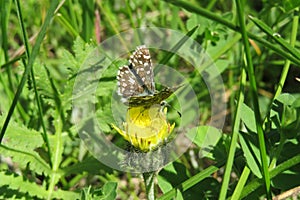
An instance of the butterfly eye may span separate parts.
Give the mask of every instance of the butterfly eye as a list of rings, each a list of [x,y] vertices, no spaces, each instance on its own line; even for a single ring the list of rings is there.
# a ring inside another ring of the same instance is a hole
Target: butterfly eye
[[[163,101],[160,103],[161,107],[170,106],[166,101]]]

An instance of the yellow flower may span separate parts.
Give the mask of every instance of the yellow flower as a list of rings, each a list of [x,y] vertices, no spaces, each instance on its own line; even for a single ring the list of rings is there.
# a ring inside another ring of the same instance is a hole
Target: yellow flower
[[[132,107],[127,110],[126,121],[127,122],[123,122],[124,131],[120,129],[112,123],[113,128],[135,147],[140,150],[144,152],[150,151],[150,150],[154,149],[165,141],[169,136],[174,128],[175,124],[174,122],[171,126],[168,122],[166,117],[167,111],[166,107],[163,108],[159,105],[153,105],[153,106],[146,108],[142,106],[136,107]]]

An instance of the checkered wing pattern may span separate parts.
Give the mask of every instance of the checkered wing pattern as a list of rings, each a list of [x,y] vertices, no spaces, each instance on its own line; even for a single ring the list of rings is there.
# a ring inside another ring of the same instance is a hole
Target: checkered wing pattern
[[[135,96],[151,95],[155,91],[155,87],[153,79],[153,72],[151,59],[149,50],[143,45],[138,47],[135,51],[130,57],[128,67],[127,65],[120,67],[117,77],[118,83],[118,94],[123,97],[123,100],[129,99],[130,97]]]

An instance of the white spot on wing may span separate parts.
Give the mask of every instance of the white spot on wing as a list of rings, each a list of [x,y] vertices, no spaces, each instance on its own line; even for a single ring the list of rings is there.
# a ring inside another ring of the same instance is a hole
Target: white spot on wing
[[[135,82],[135,80],[130,77],[128,81],[132,84],[136,83]]]

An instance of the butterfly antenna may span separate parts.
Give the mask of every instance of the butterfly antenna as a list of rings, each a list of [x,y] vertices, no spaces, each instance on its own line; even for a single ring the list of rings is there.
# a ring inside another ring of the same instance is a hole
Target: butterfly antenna
[[[164,107],[168,107],[171,108],[175,110],[181,119],[182,114],[175,108],[165,101],[163,101],[161,102],[162,110]]]

